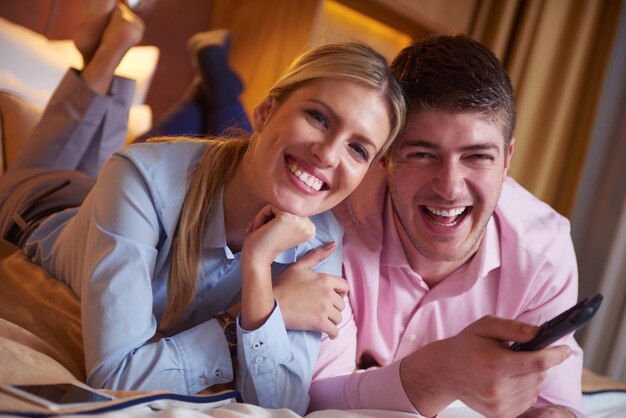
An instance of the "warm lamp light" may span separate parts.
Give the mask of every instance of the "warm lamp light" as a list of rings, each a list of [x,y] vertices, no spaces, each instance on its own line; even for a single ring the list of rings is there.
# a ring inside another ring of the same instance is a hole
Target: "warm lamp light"
[[[368,44],[390,60],[403,48],[412,42],[412,38],[408,35],[370,17],[354,10],[334,0],[324,0],[315,36],[312,40],[312,46],[339,41],[360,41]]]

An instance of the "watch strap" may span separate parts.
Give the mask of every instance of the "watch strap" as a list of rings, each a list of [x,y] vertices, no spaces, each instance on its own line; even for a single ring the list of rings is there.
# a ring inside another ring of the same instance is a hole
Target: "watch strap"
[[[237,331],[236,322],[234,318],[227,312],[223,311],[216,314],[215,318],[223,331],[232,357],[236,356],[237,352]]]

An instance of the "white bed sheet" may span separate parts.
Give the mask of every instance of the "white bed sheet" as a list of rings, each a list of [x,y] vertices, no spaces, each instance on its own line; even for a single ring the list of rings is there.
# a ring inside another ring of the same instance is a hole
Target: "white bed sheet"
[[[159,404],[140,405],[116,411],[95,414],[67,415],[63,417],[82,418],[206,418],[210,417],[219,418],[300,418],[302,417],[287,409],[266,409],[250,404],[232,403],[216,408],[194,405],[173,401],[159,401]],[[583,395],[583,402],[584,411],[588,418],[626,418],[626,391],[608,391]],[[354,410],[350,411],[326,410],[307,414],[305,418],[415,418],[417,415],[407,413],[375,410]],[[439,414],[439,418],[479,418],[483,416],[465,406],[460,402],[456,402]]]

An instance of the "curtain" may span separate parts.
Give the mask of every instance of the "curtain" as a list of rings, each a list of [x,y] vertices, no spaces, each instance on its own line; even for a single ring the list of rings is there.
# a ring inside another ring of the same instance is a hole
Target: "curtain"
[[[509,174],[534,194],[566,216],[570,215],[584,157],[587,149],[601,85],[611,48],[623,0],[507,0],[481,0],[477,4],[475,17],[469,34],[491,48],[503,62],[515,88],[518,113],[515,152]]]
[[[588,295],[598,291],[603,293],[605,300],[596,317],[584,331],[577,336],[585,352],[585,366],[595,371],[626,382],[626,188],[624,184],[626,175],[626,62],[626,6],[621,13],[620,24],[602,93],[589,149],[572,219],[573,237],[580,265],[581,294]]]

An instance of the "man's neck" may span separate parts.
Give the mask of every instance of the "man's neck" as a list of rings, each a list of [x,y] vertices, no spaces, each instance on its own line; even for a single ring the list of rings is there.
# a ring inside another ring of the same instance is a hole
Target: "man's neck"
[[[394,216],[394,221],[405,253],[407,257],[411,269],[422,278],[427,285],[431,289],[470,260],[476,251],[470,252],[467,256],[462,259],[453,261],[434,261],[424,256],[413,244],[406,233],[400,222]]]
[[[467,261],[432,261],[423,256],[420,252],[416,250],[410,242],[402,242],[406,252],[409,245],[412,253],[407,253],[411,269],[421,277],[431,290],[433,288],[438,284],[463,265]]]

